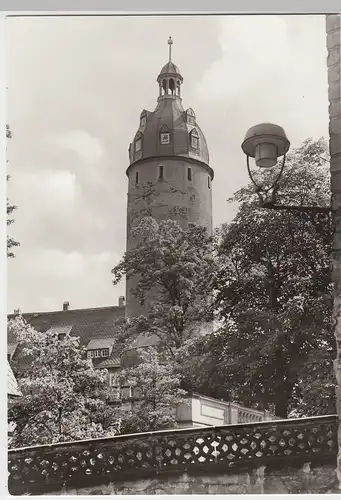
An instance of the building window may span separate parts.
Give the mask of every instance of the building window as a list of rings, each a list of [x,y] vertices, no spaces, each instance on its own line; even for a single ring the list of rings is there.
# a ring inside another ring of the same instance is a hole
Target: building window
[[[109,355],[109,348],[105,348],[103,349],[99,349],[91,350],[87,352],[87,357],[89,358],[93,358],[108,357]]]
[[[192,171],[191,167],[188,167],[187,172],[187,177],[188,181],[192,181]]]
[[[146,116],[142,116],[140,120],[140,127],[143,127],[146,123]]]
[[[160,141],[162,145],[165,145],[170,144],[170,133],[168,132],[162,132],[160,135]]]
[[[59,333],[58,336],[58,340],[60,341],[65,339],[66,335],[65,333]]]
[[[137,152],[141,150],[142,146],[142,138],[140,138],[136,140],[135,145],[135,152]]]
[[[195,125],[195,114],[192,108],[189,108],[186,112],[186,121],[191,125]]]
[[[125,386],[121,388],[121,394],[123,399],[128,399],[132,397],[132,388],[129,386]]]
[[[163,166],[159,166],[159,179],[163,179],[164,168]]]
[[[192,148],[197,149],[199,148],[199,137],[196,129],[193,129],[190,134],[190,143]]]
[[[138,184],[139,182],[139,174],[137,171],[135,174],[135,183]]]
[[[208,188],[212,187],[211,186],[210,180],[210,176],[208,176]]]

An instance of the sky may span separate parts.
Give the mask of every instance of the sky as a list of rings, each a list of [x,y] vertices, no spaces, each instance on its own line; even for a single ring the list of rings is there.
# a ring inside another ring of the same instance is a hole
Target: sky
[[[18,206],[9,234],[21,242],[15,258],[8,261],[8,313],[18,308],[23,312],[60,310],[64,301],[69,301],[72,309],[118,305],[118,296],[124,295],[124,284],[113,287],[111,271],[125,251],[128,148],[138,128],[140,114],[143,109],[154,110],[158,94],[157,74],[168,59],[168,36],[173,37],[172,58],[183,75],[182,96],[184,108],[192,107],[206,138],[210,153],[210,164],[216,173],[212,185],[214,226],[233,218],[236,208],[225,201],[239,188],[248,182],[245,158],[240,146],[249,127],[261,122],[274,122],[284,127],[293,149],[309,137],[328,137],[328,110],[325,17],[308,15],[244,16],[70,17],[7,18],[7,119],[14,136],[7,144],[8,170],[11,176],[8,187],[9,200]]]

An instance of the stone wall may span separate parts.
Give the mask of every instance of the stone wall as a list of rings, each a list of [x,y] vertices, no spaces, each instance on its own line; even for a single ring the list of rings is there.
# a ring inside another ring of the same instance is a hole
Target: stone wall
[[[145,159],[131,165],[127,171],[128,179],[127,224],[127,250],[133,249],[137,242],[131,231],[132,227],[144,216],[154,217],[158,222],[169,219],[177,221],[183,228],[187,228],[189,223],[197,224],[207,228],[212,234],[212,203],[211,170],[203,163],[190,158],[174,157],[163,157]],[[132,277],[126,281],[126,313],[128,317],[134,317],[145,313],[144,308],[140,306],[131,291],[137,284],[138,278]],[[153,290],[149,294],[148,302],[153,303],[153,298],[157,292]],[[163,169],[163,176],[159,178],[161,165]],[[188,180],[188,168],[191,173],[191,180]],[[136,184],[136,174],[139,178]]]
[[[308,494],[339,493],[337,477],[335,471],[335,464],[314,466],[307,463],[300,468],[285,468],[278,470],[268,470],[263,467],[234,472],[227,470],[218,474],[203,471],[201,475],[193,475],[186,473],[175,476],[162,474],[153,478],[112,482],[107,485],[81,488],[65,489],[50,493],[54,495],[114,495],[118,494],[141,495],[187,494]]]
[[[337,350],[337,356],[334,363],[335,373],[338,385],[337,394],[337,410],[340,420],[341,416],[341,307],[341,119],[340,96],[340,14],[332,14],[326,16],[327,45],[328,55],[327,61],[328,71],[329,124],[329,131],[330,139],[329,143],[330,155],[331,188],[332,194],[331,200],[333,227],[332,262],[332,278],[334,290],[333,319]],[[339,479],[341,484],[341,426],[339,432],[339,446],[338,459]]]

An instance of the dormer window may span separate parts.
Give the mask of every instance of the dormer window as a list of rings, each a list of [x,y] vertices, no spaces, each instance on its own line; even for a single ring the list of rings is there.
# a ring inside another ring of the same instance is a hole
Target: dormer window
[[[87,357],[91,359],[94,358],[105,358],[109,357],[110,353],[111,353],[114,342],[112,338],[95,338],[90,340],[86,348],[87,352]]]
[[[198,133],[196,129],[193,129],[190,134],[190,144],[192,148],[197,149],[199,148],[199,137]]]
[[[191,125],[195,125],[195,114],[192,108],[189,108],[186,112],[186,119],[187,123]]]
[[[162,145],[166,145],[170,144],[170,132],[167,126],[165,125],[163,125],[160,130],[160,144]]]
[[[142,139],[141,137],[139,138],[135,141],[135,152],[139,152],[142,148]]]
[[[95,358],[108,357],[109,355],[109,349],[107,348],[104,349],[88,350],[88,358]]]
[[[170,143],[170,133],[168,132],[164,133],[161,133],[160,136],[160,141],[162,145],[166,145]]]

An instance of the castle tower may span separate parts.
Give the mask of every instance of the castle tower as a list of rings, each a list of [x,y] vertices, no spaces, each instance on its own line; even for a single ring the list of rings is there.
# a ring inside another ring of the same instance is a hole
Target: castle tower
[[[213,179],[213,171],[209,165],[209,154],[205,138],[196,120],[196,116],[192,108],[185,110],[182,105],[181,92],[183,77],[171,57],[172,41],[171,36],[168,41],[169,47],[169,60],[163,67],[157,78],[159,93],[155,110],[151,112],[144,109],[141,113],[139,127],[129,148],[129,166],[126,171],[128,178],[127,225],[127,247],[128,251],[134,244],[131,229],[142,216],[150,216],[159,221],[170,219],[176,220],[185,229],[191,223],[202,225],[212,232],[212,196],[211,183]],[[143,310],[132,295],[130,290],[134,285],[134,279],[129,279],[126,286],[126,313],[128,318],[142,314]]]

